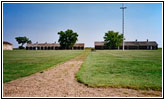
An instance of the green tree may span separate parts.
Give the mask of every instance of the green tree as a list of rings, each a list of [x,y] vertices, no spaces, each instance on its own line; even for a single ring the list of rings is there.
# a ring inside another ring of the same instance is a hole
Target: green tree
[[[123,34],[119,34],[119,32],[109,31],[106,33],[105,32],[104,41],[106,42],[105,46],[109,47],[112,46],[110,47],[115,48],[119,46],[120,46],[123,40]]]
[[[32,41],[28,39],[28,38],[24,36],[25,37],[17,37],[15,38],[19,45],[20,44],[22,45],[18,47],[20,48],[18,49],[24,49],[23,45],[26,43],[32,43]]]
[[[58,32],[59,38],[58,42],[59,42],[62,49],[71,49],[78,39],[77,36],[78,38],[78,34],[77,33],[72,31],[72,30],[69,29],[64,32],[62,31]]]

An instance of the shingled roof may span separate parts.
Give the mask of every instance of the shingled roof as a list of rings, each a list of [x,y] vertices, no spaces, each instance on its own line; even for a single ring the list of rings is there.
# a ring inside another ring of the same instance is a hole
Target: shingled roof
[[[60,47],[60,44],[56,43],[35,43],[31,44],[27,44],[27,47],[40,46],[53,46]],[[77,47],[84,47],[84,43],[75,43],[74,46]]]
[[[84,43],[75,43],[74,46],[77,47],[84,47]]]
[[[3,41],[3,44],[6,44],[13,45],[13,44],[6,41]]]
[[[56,43],[35,43],[31,44],[27,44],[27,47],[36,46],[53,46],[60,47],[60,45]]]
[[[149,46],[153,45],[151,46],[157,46],[158,44],[154,41],[126,41],[124,42],[126,46],[142,46],[151,45]],[[121,43],[121,45],[122,45],[122,44]]]
[[[93,44],[95,44],[95,46],[105,46],[103,45],[107,42],[103,41],[97,41]]]

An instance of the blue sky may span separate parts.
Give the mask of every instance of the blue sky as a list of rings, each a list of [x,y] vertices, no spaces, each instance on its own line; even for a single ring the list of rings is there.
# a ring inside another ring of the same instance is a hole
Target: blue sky
[[[19,47],[14,37],[21,36],[25,36],[29,38],[33,43],[37,42],[42,43],[48,42],[49,43],[58,42],[59,35],[57,33],[60,31],[66,31],[67,29],[71,29],[79,34],[78,41],[80,43],[85,43],[85,47],[94,47],[94,41],[103,41],[104,34],[109,30],[113,30],[120,33],[122,32],[122,18],[121,14],[122,14],[120,7],[121,7],[121,3],[3,3],[3,40],[8,41],[14,44],[14,47]],[[124,5],[128,8],[125,11],[125,37],[127,41],[135,41],[133,40],[145,41],[149,38],[149,41],[156,41],[161,48],[162,46],[162,3],[127,3]]]

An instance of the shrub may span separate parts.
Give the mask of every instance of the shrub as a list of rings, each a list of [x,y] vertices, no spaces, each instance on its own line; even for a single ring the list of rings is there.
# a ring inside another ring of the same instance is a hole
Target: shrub
[[[19,46],[19,49],[25,49],[23,46]]]

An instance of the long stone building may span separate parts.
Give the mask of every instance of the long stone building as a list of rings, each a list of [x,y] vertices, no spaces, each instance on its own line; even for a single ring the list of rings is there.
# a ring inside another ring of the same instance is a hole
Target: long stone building
[[[34,43],[32,44],[27,44],[26,49],[27,50],[58,50],[63,49],[59,46],[61,45],[57,43]],[[83,50],[84,48],[84,43],[75,43],[73,47],[70,49],[77,50]]]
[[[135,40],[137,41],[125,41],[124,44],[124,48],[128,50],[129,48],[130,50],[137,49],[150,50],[154,50],[158,49],[158,44],[154,41],[147,41],[149,40],[145,41],[139,41]],[[106,42],[102,41],[98,41],[96,42],[95,43],[95,48],[96,50],[111,49],[122,49],[123,47],[122,43],[118,48],[107,47],[105,46]]]
[[[13,50],[13,44],[6,41],[3,41],[3,50]]]

